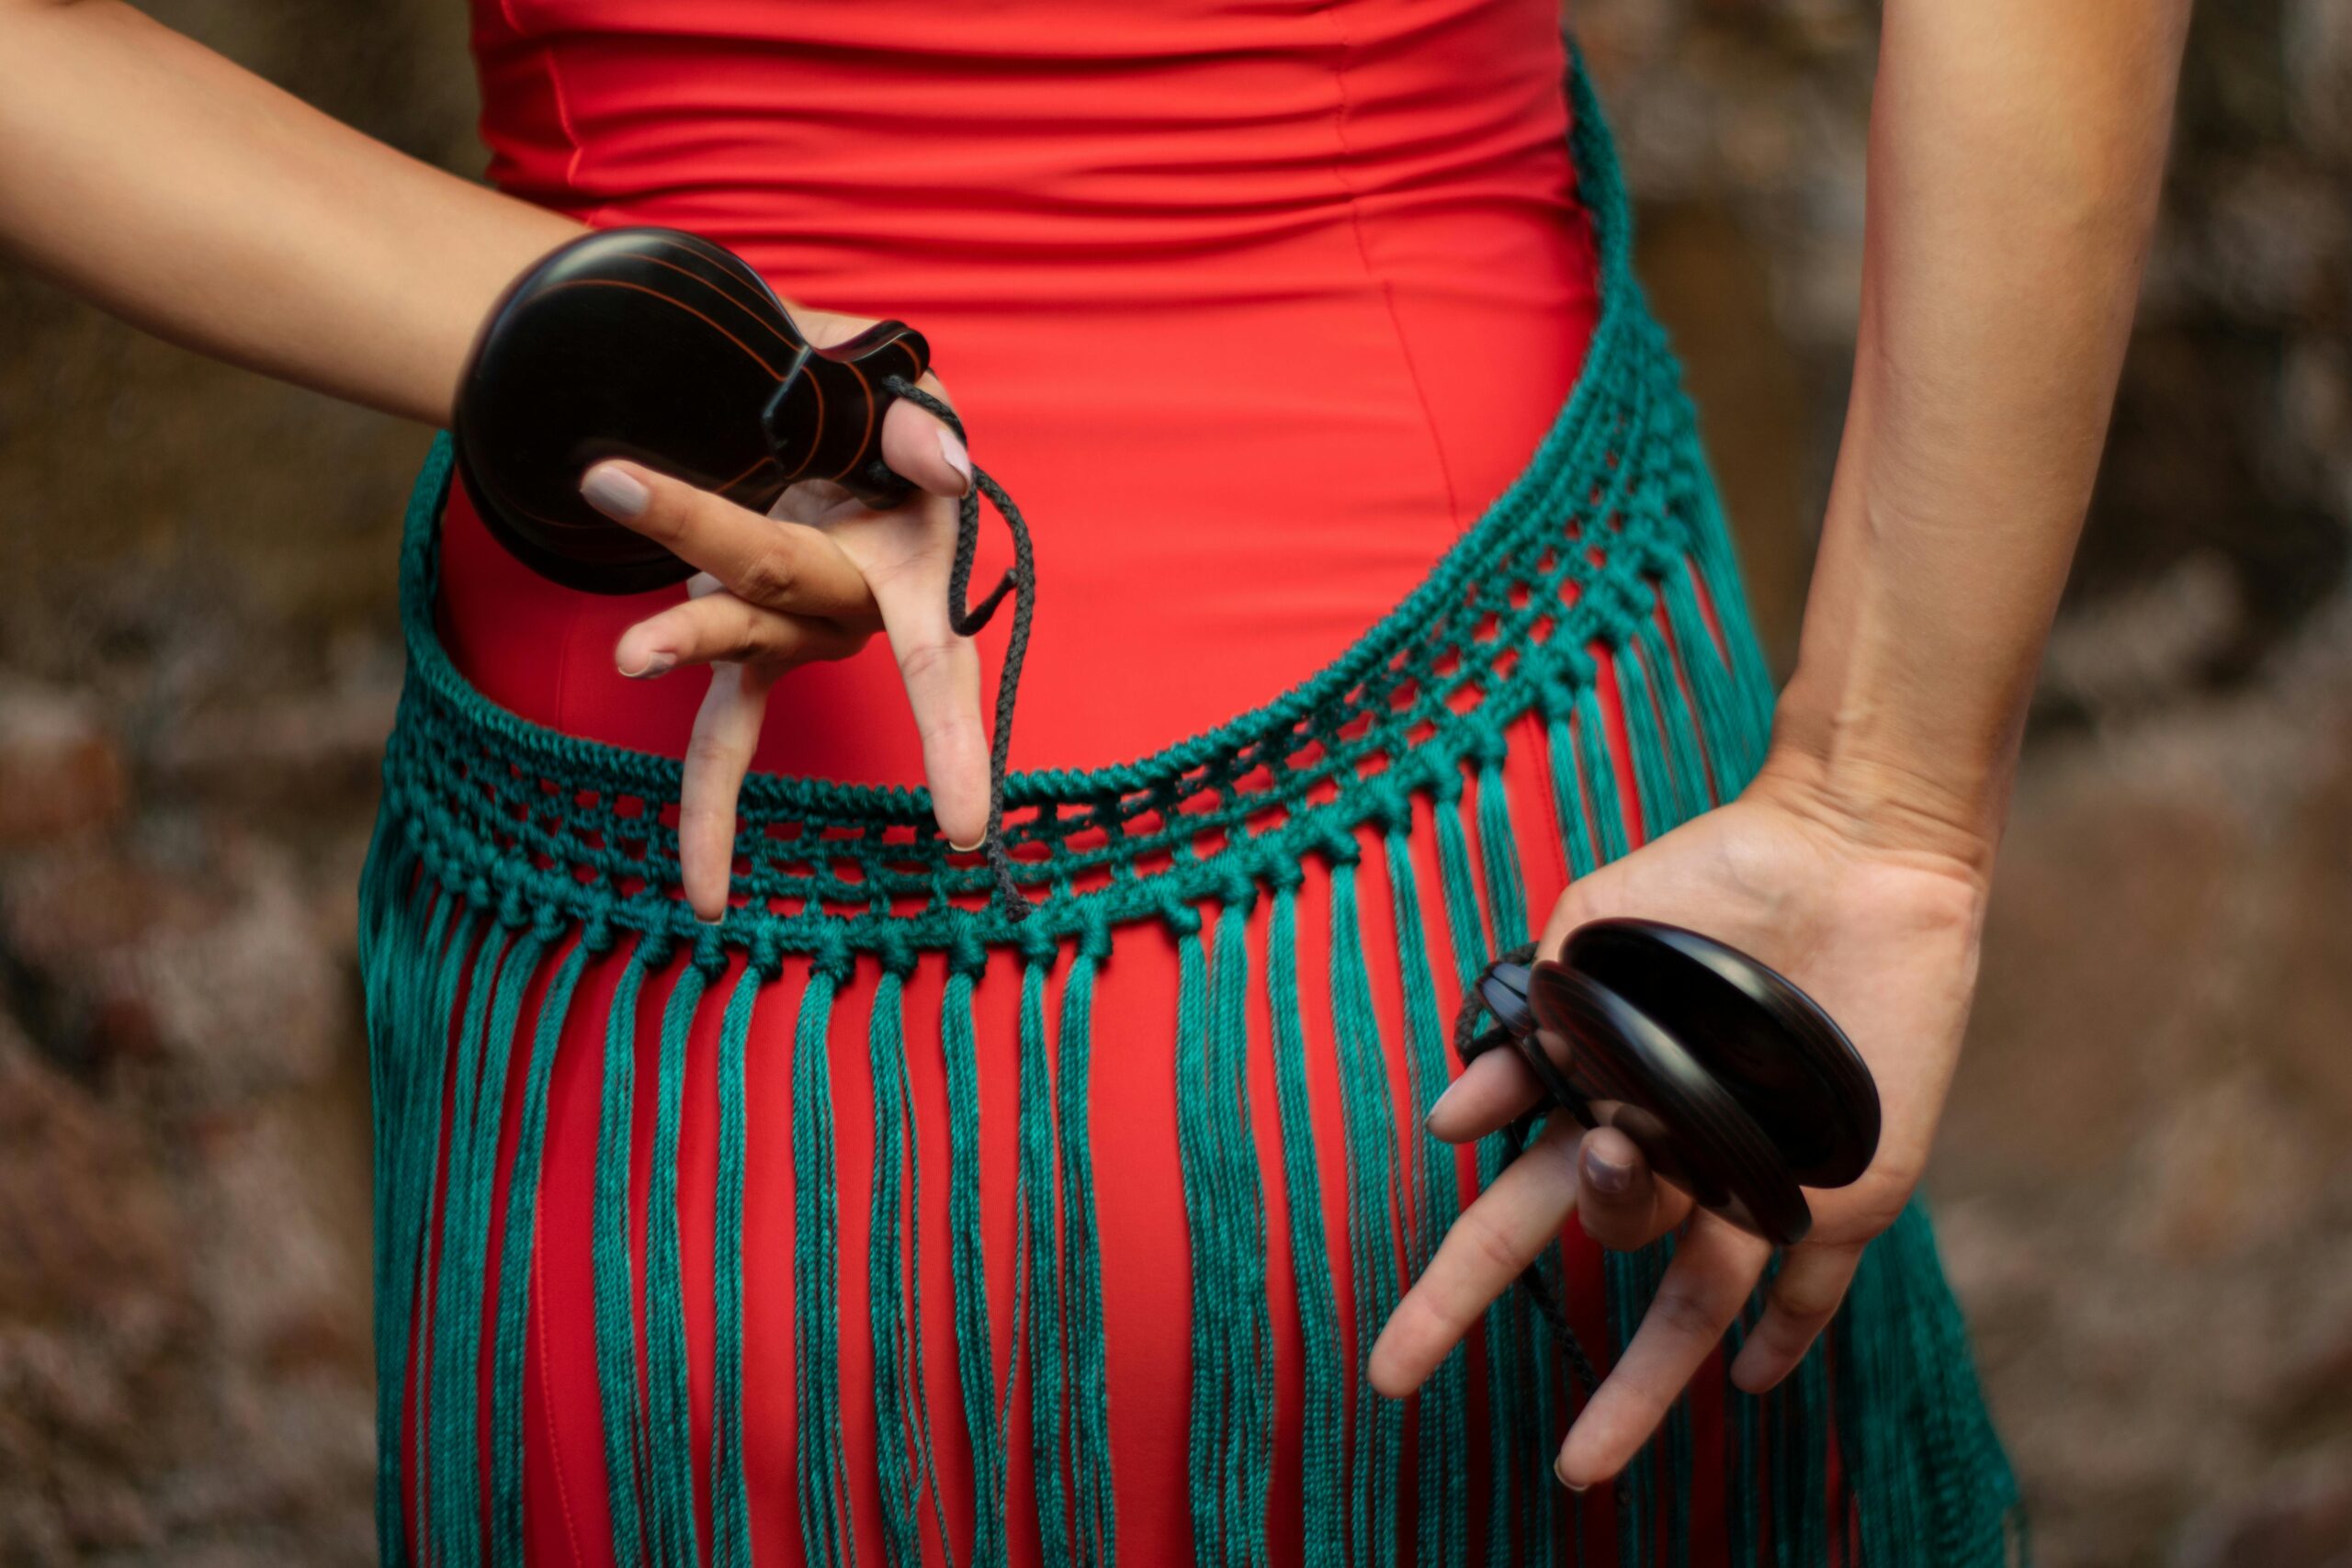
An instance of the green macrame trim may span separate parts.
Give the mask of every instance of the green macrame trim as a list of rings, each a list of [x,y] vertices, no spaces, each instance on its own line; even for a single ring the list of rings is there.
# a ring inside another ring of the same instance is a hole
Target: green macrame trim
[[[1527,894],[1503,772],[1516,728],[1545,743],[1567,865],[1578,876],[1738,790],[1764,755],[1772,696],[1676,365],[1631,273],[1628,208],[1599,108],[1579,69],[1571,79],[1579,188],[1595,227],[1603,304],[1578,385],[1523,473],[1401,604],[1323,671],[1259,710],[1131,765],[1012,775],[1004,837],[1033,915],[1016,924],[990,902],[990,869],[941,841],[924,793],[754,774],[741,795],[736,908],[703,928],[676,893],[677,761],[569,738],[496,709],[458,675],[434,632],[435,530],[450,473],[446,437],[419,476],[401,558],[409,670],[360,901],[374,1104],[379,1559],[388,1565],[522,1562],[524,1362],[551,1075],[590,967],[613,976],[602,1029],[591,1249],[596,1371],[615,1558],[630,1568],[747,1568],[755,1561],[745,1416],[744,1178],[752,1139],[790,1148],[797,1546],[810,1563],[851,1563],[864,1489],[877,1491],[885,1568],[931,1561],[1000,1568],[1026,1549],[1011,1510],[1031,1509],[1044,1564],[1110,1568],[1118,1552],[1091,1096],[1095,978],[1132,927],[1159,925],[1180,953],[1173,1094],[1190,1248],[1193,1396],[1187,1446],[1195,1562],[1264,1565],[1280,1510],[1318,1568],[1585,1563],[1587,1507],[1552,1483],[1548,1464],[1576,1398],[1545,1325],[1512,1292],[1409,1404],[1374,1395],[1362,1375],[1376,1331],[1462,1208],[1455,1153],[1417,1130],[1447,1077],[1441,970],[1456,992],[1527,933]],[[2020,1552],[2015,1486],[1978,1398],[1960,1319],[1917,1208],[1870,1251],[1833,1336],[1763,1400],[1725,1388],[1722,1485],[1737,1563],[1819,1564],[1849,1498],[1871,1568],[1992,1568]],[[718,1022],[711,1441],[693,1444],[678,1164],[689,1037],[707,1007]],[[976,986],[998,964],[1020,974],[1015,1232],[983,1237]],[[1617,1562],[1685,1568],[1698,1450],[1687,1399],[1613,1492]],[[875,1134],[865,1258],[842,1256],[832,1015],[862,992]],[[909,1066],[933,1052],[944,1077],[950,1301],[926,1308],[920,1266],[925,1190]],[[744,1092],[753,1023],[789,967],[805,978],[788,1038],[789,1128],[750,1126]],[[1305,1402],[1298,1497],[1276,1495],[1274,1269],[1292,1280]],[[870,1464],[845,1443],[839,1280],[865,1269],[876,1438]],[[1621,1350],[1656,1292],[1670,1247],[1607,1258],[1603,1303],[1577,1303]],[[1384,906],[1405,991],[1402,1039],[1385,1038],[1365,944]],[[950,1313],[961,1421],[937,1421],[926,1385],[924,1324]],[[1301,973],[1302,867],[1330,867],[1325,969]],[[939,1028],[909,1035],[903,984],[926,953],[947,971]],[[1317,1149],[1311,1052],[1336,1057],[1341,1150]],[[1011,1244],[1010,1350],[990,1321],[989,1247]],[[937,1452],[953,1442],[970,1456],[970,1518],[943,1499]],[[1256,1144],[1256,1050],[1271,1050],[1277,1156]],[[1344,1159],[1344,1213],[1327,1217],[1317,1160]],[[1025,1427],[1033,1495],[1010,1497],[1011,1445]],[[1303,1026],[1301,992],[1329,999],[1329,1039]],[[1826,1495],[1832,1396],[1846,1493]],[[639,1132],[640,1050],[650,1043],[650,1135]],[[1511,1155],[1498,1137],[1476,1154],[1482,1187]],[[1438,886],[1424,893],[1413,852],[1433,834]],[[503,1179],[502,1121],[517,1075],[519,1117]],[[1624,715],[1612,737],[1598,691],[1607,681]],[[1248,1017],[1262,996],[1272,1038],[1253,1044]]]

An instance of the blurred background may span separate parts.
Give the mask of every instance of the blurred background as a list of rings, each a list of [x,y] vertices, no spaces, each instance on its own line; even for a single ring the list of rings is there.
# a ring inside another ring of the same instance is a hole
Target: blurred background
[[[1983,995],[1934,1174],[1944,1243],[2050,1568],[2342,1568],[2352,1562],[2352,6],[2342,0],[2225,0],[2198,14],[2164,216],[2094,516],[2038,698],[1988,938]],[[164,348],[0,265],[0,1564],[360,1564],[371,1557],[366,1071],[356,1009],[354,890],[399,680],[392,558],[402,502],[427,434]],[[1644,271],[1688,358],[1772,652],[1785,670],[1839,422],[1854,327],[1874,10],[1858,0],[1580,0],[1576,15],[1640,198]],[[153,0],[154,13],[394,145],[470,174],[482,164],[457,0]]]

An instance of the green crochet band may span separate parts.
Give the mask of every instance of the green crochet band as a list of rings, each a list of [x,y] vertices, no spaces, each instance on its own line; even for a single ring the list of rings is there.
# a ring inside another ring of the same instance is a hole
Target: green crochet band
[[[1763,757],[1772,695],[1676,364],[1632,274],[1629,204],[1582,69],[1572,73],[1575,157],[1600,255],[1602,307],[1579,382],[1524,471],[1402,604],[1324,671],[1256,711],[1131,765],[1011,775],[1004,842],[1035,913],[1015,922],[991,904],[989,869],[946,849],[923,793],[754,774],[741,791],[735,908],[705,928],[677,895],[676,761],[569,738],[495,708],[458,673],[434,631],[436,525],[450,477],[446,436],[418,479],[401,557],[408,671],[360,902],[374,1109],[379,1553],[385,1564],[519,1565],[524,1556],[524,1374],[539,1178],[557,1053],[582,1048],[573,998],[591,965],[619,968],[602,1028],[593,1216],[594,1337],[615,1558],[626,1565],[741,1568],[754,1562],[744,1352],[744,1174],[751,1138],[789,1143],[796,1506],[802,1562],[854,1562],[855,1500],[878,1496],[886,1564],[1011,1562],[1024,1509],[1050,1568],[1115,1563],[1118,1504],[1106,1369],[1120,1325],[1106,1317],[1089,1098],[1095,978],[1131,931],[1172,931],[1181,965],[1170,1071],[1188,1236],[1192,1402],[1186,1434],[1195,1563],[1264,1565],[1277,1515],[1290,1514],[1315,1565],[1583,1563],[1587,1507],[1549,1478],[1576,1396],[1541,1322],[1508,1295],[1410,1403],[1374,1396],[1361,1374],[1374,1335],[1463,1207],[1453,1152],[1417,1130],[1450,1075],[1442,998],[1530,933],[1503,763],[1532,731],[1548,755],[1568,866],[1577,875],[1737,792]],[[1826,1564],[1835,1521],[1850,1518],[1872,1568],[2005,1564],[2023,1551],[2015,1485],[1983,1409],[1960,1319],[1917,1206],[1870,1250],[1834,1333],[1770,1395],[1713,1391],[1724,1438],[1702,1442],[1688,1397],[1613,1491],[1621,1563],[1686,1565],[1702,1453],[1736,1563]],[[689,1031],[706,1008],[719,1014],[709,1439],[694,1441],[678,1163]],[[1020,975],[1015,1232],[983,1233],[975,986],[997,966]],[[829,1032],[848,1005],[863,1005],[875,1116],[866,1258],[843,1252]],[[744,1086],[755,1018],[788,966],[805,976],[791,1025],[755,1037],[790,1054],[789,1126],[751,1126]],[[1607,1258],[1596,1316],[1621,1352],[1654,1294],[1671,1244]],[[1364,898],[1385,898],[1405,991],[1402,1050],[1390,1051],[1367,960]],[[909,1064],[933,1052],[944,1069],[949,1156],[943,1190],[919,1156]],[[1277,1373],[1304,1388],[1297,1496],[1273,1495]],[[1329,866],[1328,972],[1302,972],[1300,890],[1308,863]],[[1336,1055],[1342,1148],[1318,1150],[1308,1086],[1315,1054]],[[910,1030],[902,984],[926,953],[948,973],[938,1030]],[[1262,1164],[1252,1134],[1253,1052],[1271,1051],[1280,1158]],[[951,1323],[960,1411],[933,1408],[922,1328]],[[1007,1362],[988,1293],[988,1249],[1011,1241],[1014,1288]],[[639,1126],[639,999],[662,991],[648,1125]],[[1330,1256],[1318,1168],[1343,1161],[1349,1266]],[[925,1299],[921,1230],[944,1209],[952,1291]],[[1272,1270],[1291,1280],[1301,1365],[1278,1369]],[[877,1435],[870,1461],[843,1440],[845,1401],[870,1399]],[[970,1518],[942,1498],[940,1453],[969,1457]],[[841,1377],[842,1334],[870,1337],[871,1390]],[[1305,986],[1326,991],[1333,1039],[1310,1042],[1299,1004]],[[839,1281],[864,1268],[867,1322],[841,1321]],[[1026,1437],[1032,1495],[1012,1496],[1011,1445]],[[1428,833],[1440,876],[1426,898],[1412,851]],[[1624,715],[1622,745],[1603,719],[1602,680]],[[1481,1186],[1506,1157],[1493,1139],[1478,1152]],[[1248,1018],[1262,998],[1272,1038],[1253,1042]]]

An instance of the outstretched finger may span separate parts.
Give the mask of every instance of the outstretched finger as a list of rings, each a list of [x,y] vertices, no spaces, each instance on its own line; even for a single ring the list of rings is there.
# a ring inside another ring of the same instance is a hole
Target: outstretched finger
[[[1563,1446],[1555,1468],[1562,1483],[1577,1490],[1615,1476],[1646,1442],[1743,1306],[1770,1254],[1770,1245],[1709,1215],[1702,1215],[1687,1230],[1632,1341],[1578,1416]]]
[[[1558,1235],[1561,1224],[1576,1201],[1575,1127],[1564,1118],[1555,1120],[1452,1225],[1429,1266],[1392,1313],[1368,1359],[1367,1376],[1378,1393],[1401,1399],[1424,1382],[1486,1310]]]
[[[948,566],[944,557],[933,557],[877,580],[874,588],[920,738],[937,823],[952,847],[969,851],[984,842],[989,812],[989,752],[980,710],[980,659],[972,639],[956,635],[949,623],[945,582]]]
[[[754,754],[768,693],[776,675],[768,665],[720,663],[710,666],[710,685],[695,718],[684,757],[678,831],[683,888],[698,919],[709,923],[724,917],[728,905],[734,852],[736,808],[741,783]]]
[[[1749,1393],[1760,1393],[1773,1387],[1792,1371],[1831,1320],[1853,1279],[1864,1247],[1859,1243],[1808,1241],[1790,1249],[1768,1294],[1765,1313],[1734,1360],[1731,1376],[1737,1386]]]

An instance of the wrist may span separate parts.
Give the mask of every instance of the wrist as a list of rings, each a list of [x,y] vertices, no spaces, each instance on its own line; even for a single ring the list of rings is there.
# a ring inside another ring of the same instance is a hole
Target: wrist
[[[1746,794],[1796,817],[1855,850],[1878,857],[1908,861],[1957,874],[1982,888],[1989,886],[2006,813],[2015,755],[2014,742],[1988,745],[1981,761],[1961,765],[1880,735],[1860,716],[1810,707],[1799,682],[1793,681],[1777,708],[1771,747]]]

